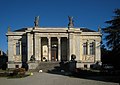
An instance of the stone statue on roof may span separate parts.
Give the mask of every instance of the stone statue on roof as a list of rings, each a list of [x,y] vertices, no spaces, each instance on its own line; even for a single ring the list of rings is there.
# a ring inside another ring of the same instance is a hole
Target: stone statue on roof
[[[101,28],[102,27],[98,26],[98,32],[101,32]]]
[[[73,19],[73,17],[68,16],[69,22],[68,27],[71,28],[74,26]]]
[[[8,32],[12,31],[11,30],[10,25],[8,28]]]
[[[39,25],[39,16],[38,16],[36,17],[35,18],[35,22],[34,20],[35,27],[38,27]]]

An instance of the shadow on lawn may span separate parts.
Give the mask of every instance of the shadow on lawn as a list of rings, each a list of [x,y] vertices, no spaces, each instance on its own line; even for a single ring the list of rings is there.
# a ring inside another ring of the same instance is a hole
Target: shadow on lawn
[[[56,68],[55,66],[53,70],[49,70],[48,73],[60,75],[68,76],[74,78],[79,78],[93,80],[100,81],[109,82],[120,83],[120,73],[116,74],[112,74],[108,72],[101,72],[97,70],[87,70],[83,69],[85,70],[81,69],[77,69],[77,71],[75,72],[68,72],[70,71],[66,70],[67,71],[61,70],[61,68],[57,66]]]

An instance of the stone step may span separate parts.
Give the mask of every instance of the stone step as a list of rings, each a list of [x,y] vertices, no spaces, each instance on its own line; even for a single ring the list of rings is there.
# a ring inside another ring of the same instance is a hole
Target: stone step
[[[59,62],[40,62],[36,68],[36,71],[40,72],[38,71],[42,70],[44,72],[52,71],[53,70],[57,70],[55,71],[59,70],[60,67]]]

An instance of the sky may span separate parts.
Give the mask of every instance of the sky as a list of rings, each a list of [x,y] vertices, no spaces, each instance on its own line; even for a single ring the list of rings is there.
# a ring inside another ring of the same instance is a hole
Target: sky
[[[7,50],[7,39],[6,35],[8,27],[10,27],[12,32],[13,31],[24,27],[33,27],[34,25],[34,19],[36,16],[40,16],[40,20],[39,25],[42,27],[67,27],[68,23],[68,16],[73,16],[74,23],[74,27],[84,27],[97,31],[99,25],[102,29],[103,28],[109,25],[104,22],[112,19],[114,15],[113,11],[117,8],[120,8],[120,0],[0,0],[0,49],[2,49],[5,53]]]

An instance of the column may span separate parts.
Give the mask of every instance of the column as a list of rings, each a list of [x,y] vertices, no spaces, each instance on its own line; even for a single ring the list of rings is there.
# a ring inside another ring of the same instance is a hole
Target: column
[[[35,34],[34,37],[34,53],[35,55],[34,56],[36,60],[39,60],[39,38],[37,34]]]
[[[32,48],[31,43],[32,45],[32,40],[30,34],[31,33],[27,33],[27,61],[29,61],[31,56],[32,56],[32,51],[31,53]]]
[[[22,55],[22,48],[21,50],[22,44],[21,46],[21,41],[19,41],[19,47],[20,55]]]
[[[61,39],[62,38],[58,37],[58,61],[62,60],[61,59]]]
[[[19,61],[22,62],[22,45],[20,40],[19,42],[19,46],[20,44],[19,49],[20,52]]]
[[[48,56],[50,62],[51,60],[51,39],[52,38],[48,37]]]
[[[80,60],[81,62],[83,58],[82,54],[83,56],[83,41],[84,40],[80,39]]]
[[[39,59],[41,62],[41,37],[39,37]]]

